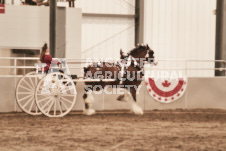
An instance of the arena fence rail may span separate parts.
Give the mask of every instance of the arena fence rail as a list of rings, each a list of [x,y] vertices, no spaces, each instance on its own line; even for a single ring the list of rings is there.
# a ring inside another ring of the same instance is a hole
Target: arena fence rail
[[[183,108],[187,109],[192,108],[216,108],[225,109],[226,103],[224,98],[226,98],[225,93],[226,77],[215,77],[212,75],[208,77],[189,77],[187,74],[193,70],[202,72],[206,70],[214,73],[215,69],[226,73],[226,61],[222,60],[170,60],[164,59],[156,61],[158,62],[157,67],[153,66],[149,66],[145,69],[149,70],[150,69],[156,71],[183,71],[183,75],[188,76],[188,84],[187,89],[184,95],[177,101],[167,104],[163,104],[150,97],[149,93],[145,87],[145,81],[143,82],[142,87],[138,96],[138,102],[144,110],[161,109],[168,109]],[[1,65],[2,73],[6,70],[11,71],[0,75],[3,83],[1,86],[1,95],[2,97],[6,96],[6,99],[1,102],[0,112],[14,112],[21,111],[18,107],[15,96],[14,96],[18,81],[26,74],[25,69],[30,69],[35,70],[37,67],[33,64],[38,62],[38,58],[16,57],[0,57],[0,61],[9,60],[7,64]],[[99,100],[99,102],[94,104],[94,108],[98,110],[109,110],[128,109],[126,105],[120,103],[122,102],[111,102],[110,100],[114,99],[117,97],[111,93],[110,95],[104,94],[94,96]],[[82,83],[91,79],[82,79],[81,75],[78,79],[73,79],[73,82],[79,82],[76,86],[78,91],[77,100],[72,110],[83,110],[83,102],[82,97],[84,84]],[[78,69],[78,71],[82,72],[84,67],[87,63],[86,59],[70,58],[65,60],[68,65],[80,64],[80,67],[68,66],[69,70]],[[191,65],[193,62],[206,63],[221,63],[222,67],[216,68],[212,65],[209,67],[192,67]],[[32,61],[33,65],[27,65],[19,64],[20,61]],[[18,73],[18,69],[24,70],[23,72]],[[181,64],[181,66],[174,67],[175,64]],[[90,59],[95,61],[98,59]]]

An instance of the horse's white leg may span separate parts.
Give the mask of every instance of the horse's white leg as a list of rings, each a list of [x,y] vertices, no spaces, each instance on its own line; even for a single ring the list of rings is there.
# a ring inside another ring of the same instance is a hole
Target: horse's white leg
[[[141,107],[138,106],[136,102],[136,92],[134,95],[135,97],[133,97],[131,93],[127,91],[125,91],[124,95],[121,95],[120,101],[131,102],[131,110],[134,114],[139,115],[143,115],[143,109],[142,111]]]
[[[132,101],[131,108],[132,112],[136,115],[143,115],[143,111],[142,108],[137,105],[136,100],[136,89],[134,88],[135,89],[131,89],[131,93],[130,94],[132,98],[133,102]]]
[[[138,106],[136,102],[133,102],[131,106],[131,109],[134,114],[139,115],[143,115],[143,109],[142,111],[141,107]]]
[[[92,95],[92,91],[89,91],[85,93],[83,97],[84,99],[85,104],[85,108],[83,112],[85,112],[83,113],[87,115],[91,115],[95,114],[95,110],[93,109],[91,109],[92,103],[94,103],[94,99]]]

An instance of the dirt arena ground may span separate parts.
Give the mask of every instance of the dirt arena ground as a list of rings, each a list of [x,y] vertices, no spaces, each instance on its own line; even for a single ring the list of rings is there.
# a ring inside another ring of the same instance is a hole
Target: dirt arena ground
[[[21,150],[37,151],[46,150],[52,150],[56,151],[71,150],[81,151],[86,150],[94,150],[99,151],[104,150],[108,151],[113,150],[134,150],[138,151],[147,150],[207,150],[214,151],[226,150],[226,110],[170,110],[160,111],[159,110],[146,112],[143,116],[136,116],[128,113],[128,111],[114,112],[99,112],[93,116],[86,116],[79,112],[74,112],[62,118],[50,118],[43,116],[32,116],[22,113],[0,114],[0,151]]]

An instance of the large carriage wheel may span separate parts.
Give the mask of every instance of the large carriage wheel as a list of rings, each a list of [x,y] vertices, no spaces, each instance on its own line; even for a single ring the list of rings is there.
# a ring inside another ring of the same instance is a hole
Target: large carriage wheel
[[[36,72],[30,72],[28,73],[20,79],[17,85],[16,90],[16,99],[19,106],[23,111],[31,115],[40,115],[43,114],[39,111],[37,106],[35,102],[35,90],[37,85],[39,81],[44,75],[40,75],[35,73]]]
[[[38,107],[42,113],[49,117],[61,117],[69,113],[73,107],[75,103],[76,99],[76,91],[75,86],[71,78],[68,76],[62,73],[56,72],[46,75],[38,84],[36,90],[35,99],[36,97],[36,103]]]

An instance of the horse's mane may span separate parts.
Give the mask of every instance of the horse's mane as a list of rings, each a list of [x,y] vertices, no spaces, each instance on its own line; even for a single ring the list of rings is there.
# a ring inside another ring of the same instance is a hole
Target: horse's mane
[[[145,49],[147,50],[150,49],[148,45],[139,45],[137,46],[128,52],[128,55],[130,55],[135,52],[138,52]]]

